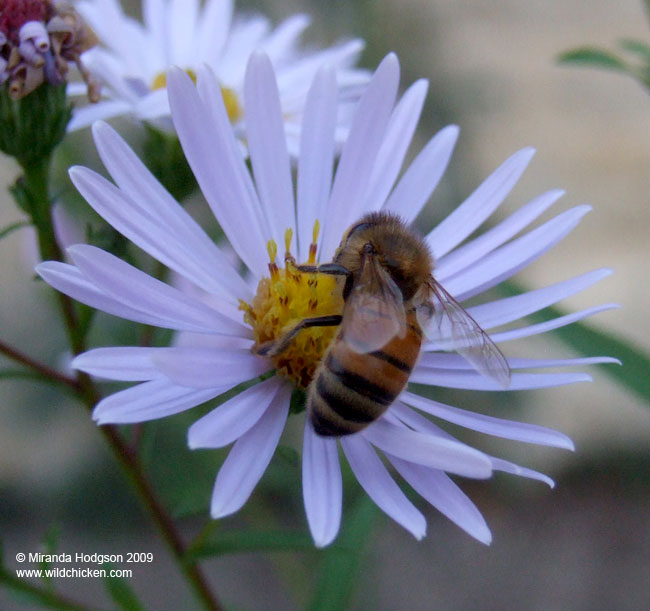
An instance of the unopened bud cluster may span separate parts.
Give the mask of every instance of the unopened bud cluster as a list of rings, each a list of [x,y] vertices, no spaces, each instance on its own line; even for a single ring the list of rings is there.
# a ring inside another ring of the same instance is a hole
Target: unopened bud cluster
[[[19,99],[28,95],[44,82],[56,85],[65,82],[70,61],[76,65],[88,88],[88,99],[93,102],[99,100],[99,86],[82,63],[80,54],[97,44],[97,37],[70,5],[46,0],[3,0],[0,4],[0,85],[6,85],[11,99]]]

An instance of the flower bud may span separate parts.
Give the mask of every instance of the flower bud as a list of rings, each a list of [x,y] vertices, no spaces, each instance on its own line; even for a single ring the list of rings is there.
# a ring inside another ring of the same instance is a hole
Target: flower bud
[[[57,86],[66,80],[69,61],[75,64],[88,89],[88,97],[91,102],[99,100],[99,85],[82,63],[81,54],[96,44],[96,36],[72,7],[63,3],[54,3],[50,0],[5,0],[0,11],[0,85],[7,82],[7,92],[12,99],[17,100],[29,95],[43,83]]]

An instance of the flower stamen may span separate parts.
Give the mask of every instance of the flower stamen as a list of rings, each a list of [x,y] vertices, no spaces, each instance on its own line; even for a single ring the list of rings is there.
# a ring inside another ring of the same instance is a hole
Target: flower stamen
[[[241,119],[243,115],[243,111],[238,98],[234,90],[228,87],[221,85],[220,90],[229,120],[234,124]],[[167,84],[166,76],[166,72],[157,73],[151,83],[151,89],[153,91],[166,88]],[[195,71],[188,67],[185,71],[196,86],[197,78]]]
[[[257,292],[251,303],[240,302],[240,309],[244,311],[244,321],[253,328],[255,347],[279,340],[304,319],[339,314],[343,308],[342,292],[339,279],[333,275],[301,271],[290,250],[294,232],[289,228],[284,235],[285,247],[284,268],[277,266],[277,243],[271,239],[267,244],[269,277],[262,278],[258,285]],[[327,327],[312,327],[301,330],[282,353],[270,357],[277,371],[303,389],[308,386],[327,347],[337,332],[337,326]],[[315,262],[316,242],[318,222],[314,231],[314,241],[310,247],[310,265]]]
[[[312,234],[312,241],[309,248],[308,264],[312,265],[316,262],[317,244],[317,239],[319,234],[320,228],[320,223],[317,218],[314,223]]]

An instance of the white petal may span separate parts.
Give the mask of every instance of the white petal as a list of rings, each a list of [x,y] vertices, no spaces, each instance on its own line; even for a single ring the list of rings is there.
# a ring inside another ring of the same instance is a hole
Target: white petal
[[[236,134],[240,139],[243,135],[243,131],[233,128],[223,103],[223,97],[220,85],[210,67],[204,64],[197,70],[197,90],[207,118],[210,122],[223,136],[223,149],[234,162],[230,168],[237,187],[246,197],[246,212],[255,215],[263,235],[268,235],[270,231],[268,223],[248,166],[244,161],[248,154],[246,147],[241,141],[237,140]],[[214,104],[215,96],[219,99],[219,104]],[[252,243],[255,248],[259,249],[259,243]],[[243,93],[239,94],[243,98]]]
[[[192,55],[194,39],[196,35],[196,28],[198,13],[198,0],[170,0],[169,6],[168,33],[172,64],[173,63],[184,67],[192,64],[195,58]]]
[[[218,448],[226,446],[235,441],[255,425],[267,409],[283,382],[281,378],[275,377],[257,384],[238,394],[217,407],[193,424],[188,431],[188,444],[191,449],[204,448]]]
[[[500,471],[519,476],[540,481],[547,484],[550,488],[554,488],[554,481],[549,477],[542,473],[517,465],[516,464],[499,458],[491,457],[492,464],[495,471]]]
[[[142,5],[142,15],[146,30],[150,34],[149,39],[149,44],[152,48],[152,54],[160,58],[166,58],[166,49],[168,48],[167,17],[165,6],[168,0],[143,0]]]
[[[85,228],[83,228],[74,214],[63,205],[56,201],[51,209],[52,219],[56,239],[61,248],[66,248],[74,244],[79,243],[84,241],[86,237]]]
[[[502,202],[514,186],[529,163],[534,153],[534,148],[524,148],[513,155],[498,168],[459,206],[426,237],[436,259],[440,258],[468,236],[487,219]]]
[[[249,350],[217,348],[174,347],[153,357],[156,365],[162,373],[175,383],[184,386],[194,388],[220,388],[225,390],[240,383],[254,378],[270,370],[274,366],[270,360],[255,355]]]
[[[333,186],[328,211],[328,217],[324,223],[321,253],[321,260],[330,260],[340,240],[344,230],[362,214],[365,194],[378,151],[384,136],[394,103],[399,79],[399,64],[395,54],[389,54],[380,64],[359,103],[350,129],[350,133],[342,151]]]
[[[102,100],[93,104],[88,104],[82,107],[75,107],[72,117],[66,128],[70,132],[79,130],[89,126],[98,120],[105,120],[126,114],[132,111],[132,105],[130,102],[121,100]]]
[[[171,69],[167,78],[169,98],[175,127],[187,159],[206,199],[234,249],[247,266],[259,276],[266,272],[265,239],[256,199],[249,175],[234,138],[232,127],[227,117],[221,94],[214,78],[202,70],[198,73],[199,84],[207,88],[212,87],[218,95],[208,105],[201,99],[189,76],[181,69]]]
[[[238,88],[242,85],[247,60],[253,52],[261,46],[264,37],[270,28],[270,23],[266,18],[260,15],[251,15],[244,18],[235,18],[218,64],[218,77],[226,86]]]
[[[480,326],[484,329],[488,329],[514,321],[546,308],[585,289],[611,274],[613,270],[605,269],[600,269],[582,275],[547,287],[526,292],[518,295],[497,300],[469,308],[468,311]]]
[[[89,201],[98,213],[133,242],[207,291],[234,301],[251,298],[244,281],[213,242],[198,224],[171,196],[144,166],[137,156],[111,127],[99,122],[92,127],[98,151],[106,167],[120,188],[120,193],[109,187],[104,195],[102,186],[110,184],[88,171],[71,169],[71,177],[75,183],[85,184],[84,176],[97,179],[87,186],[93,201]],[[111,192],[118,197],[110,197]]]
[[[364,45],[363,41],[357,39],[343,42],[341,44],[311,53],[304,54],[299,58],[284,62],[280,65],[274,61],[277,71],[278,84],[280,91],[284,111],[290,114],[301,115],[304,108],[304,97],[318,70],[324,66],[328,66],[336,73],[339,84],[339,125],[349,125],[353,110],[367,83],[370,79],[370,74],[364,70],[347,68],[356,63]]]
[[[155,279],[114,256],[96,247],[81,244],[70,247],[67,252],[82,273],[103,292],[132,308],[153,314],[155,316],[173,321],[175,328],[191,331],[199,331],[229,335],[240,335],[245,328],[243,324],[238,324],[195,299],[162,282]]]
[[[362,436],[353,436],[351,437],[342,437],[340,441],[350,466],[361,485],[373,501],[390,517],[414,535],[417,539],[421,539],[426,533],[426,521],[424,517],[406,497],[392,478],[369,443]]]
[[[342,481],[337,449],[336,439],[318,436],[312,428],[308,417],[305,422],[303,442],[303,456],[302,469],[303,495],[307,519],[312,536],[317,547],[324,547],[333,541],[339,531],[342,508]]]
[[[198,26],[198,32],[196,44],[197,51],[196,52],[197,58],[206,61],[211,65],[215,64],[225,44],[232,19],[233,9],[233,0],[207,0],[203,8]]]
[[[398,402],[392,406],[389,419],[402,426],[406,425],[418,431],[433,435],[439,435],[446,439],[455,441],[454,437],[429,420],[402,403]],[[552,487],[554,486],[553,481],[545,475],[493,456],[486,455],[495,471],[501,471],[541,481]],[[555,436],[563,444],[559,447],[574,450],[571,440],[559,433],[549,430],[545,431]],[[518,426],[524,429],[520,423],[510,423]],[[553,445],[558,446],[559,444],[542,443],[545,445]],[[530,438],[521,440],[531,442]],[[542,427],[534,427],[540,429]]]
[[[118,300],[104,293],[92,283],[75,267],[71,265],[54,261],[47,261],[36,266],[36,272],[49,284],[56,289],[91,307],[128,320],[166,328],[175,328],[175,323],[168,318],[156,316],[148,312],[129,307]]]
[[[279,24],[267,38],[261,46],[261,50],[275,63],[284,60],[285,62],[295,54],[298,40],[304,30],[308,27],[310,20],[309,15],[297,14],[289,17]]]
[[[599,364],[620,364],[620,360],[610,357],[585,357],[581,358],[561,359],[546,359],[512,358],[507,359],[510,369],[550,368],[565,367]],[[435,352],[437,353],[426,353],[422,354],[418,362],[417,367],[426,370],[432,369],[465,370],[474,370],[473,366],[461,356],[456,354],[444,353]]]
[[[414,489],[419,494],[449,519],[479,541],[485,544],[490,544],[492,539],[490,531],[483,517],[474,504],[450,478],[444,472],[405,461],[393,456],[389,456],[390,461],[401,475]]]
[[[491,466],[484,454],[464,444],[402,428],[390,424],[383,418],[376,421],[363,430],[360,434],[373,444],[382,450],[409,461],[457,474],[475,478],[486,478],[491,476]]]
[[[541,323],[497,333],[491,334],[492,340],[497,343],[519,339],[553,330],[573,323],[600,312],[621,307],[617,304],[606,304],[604,305],[590,308],[571,314],[560,317]]]
[[[312,230],[316,220],[324,222],[330,190],[334,157],[334,132],[336,124],[336,78],[332,69],[324,67],[317,74],[308,92],[300,138],[300,152],[297,175],[297,216],[299,251],[298,259],[304,262],[307,258]]]
[[[472,390],[507,391],[545,388],[593,380],[591,376],[583,373],[551,373],[547,374],[517,373],[512,373],[509,386],[505,388],[496,381],[472,371],[436,370],[418,369],[413,372],[408,380],[412,383],[419,383],[434,386]]]
[[[156,72],[148,72],[145,68],[144,54],[139,52],[138,59],[142,60],[131,70],[126,64],[124,56],[117,56],[106,50],[96,47],[84,54],[83,58],[88,68],[102,84],[103,90],[108,97],[118,98],[130,105],[131,110],[141,97],[147,95],[150,91],[149,84]]]
[[[270,405],[258,422],[235,443],[217,476],[211,501],[211,514],[213,518],[219,518],[234,513],[244,505],[266,469],[278,444],[288,413],[291,388],[288,384],[284,384],[277,391]]]
[[[258,192],[271,232],[268,238],[274,238],[280,249],[284,243],[284,234],[286,229],[291,228],[295,236],[295,213],[290,165],[286,144],[278,91],[274,73],[268,56],[261,53],[254,53],[248,62],[244,90],[244,101],[249,152]]]
[[[469,266],[514,236],[537,218],[565,193],[563,190],[552,190],[533,199],[500,223],[477,238],[447,254],[436,263],[436,277],[441,280]]]
[[[74,97],[78,96],[85,95],[87,91],[87,85],[82,82],[68,82],[66,86],[66,95],[70,97]],[[0,34],[0,44],[4,44],[2,41],[2,34]]]
[[[154,379],[113,394],[100,401],[93,411],[93,419],[100,424],[111,423],[116,424],[142,422],[175,414],[205,402],[220,394],[221,390],[209,389],[196,390],[178,386],[165,379]]]
[[[439,131],[422,150],[410,165],[400,180],[384,205],[384,209],[399,214],[407,223],[414,220],[437,186],[445,171],[452,154],[459,132],[459,128],[453,124]]]
[[[117,56],[125,62],[130,58],[133,64],[137,64],[136,58],[143,53],[139,50],[144,46],[142,27],[135,20],[125,15],[117,1],[104,2],[85,2],[79,3],[78,8],[94,31],[105,44],[114,51]]]
[[[371,211],[381,208],[393,186],[402,166],[407,151],[418,123],[428,88],[428,81],[421,79],[412,84],[394,108],[378,153],[370,179],[366,199],[364,205],[364,210]]]
[[[165,126],[165,131],[172,131],[171,121],[169,121],[170,109],[167,92],[165,88],[149,91],[140,97],[134,102],[133,111],[136,117],[141,121],[151,120],[165,118],[161,125]]]
[[[167,348],[127,347],[109,347],[90,350],[79,355],[73,359],[71,366],[75,369],[81,370],[91,375],[107,379],[123,381],[146,381],[161,377],[161,373],[155,366],[151,357],[158,352],[167,350]]]
[[[536,425],[497,418],[446,405],[430,399],[425,398],[410,392],[403,392],[400,396],[400,400],[427,413],[457,425],[490,435],[522,442],[573,450],[574,446],[572,441],[565,435],[557,431]],[[411,426],[421,424],[421,420],[416,419],[418,415],[397,403],[390,408],[398,417]],[[411,419],[411,414],[416,417]]]
[[[512,241],[489,254],[474,265],[450,278],[445,281],[445,287],[457,300],[463,300],[480,293],[508,278],[537,258],[569,234],[582,218],[591,208],[585,205],[576,207],[561,214],[526,234]]]

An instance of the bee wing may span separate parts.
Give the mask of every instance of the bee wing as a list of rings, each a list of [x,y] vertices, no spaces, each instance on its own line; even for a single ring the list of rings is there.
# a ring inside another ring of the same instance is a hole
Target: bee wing
[[[396,335],[403,337],[406,331],[406,318],[402,293],[389,274],[373,256],[367,255],[359,277],[346,301],[341,327],[343,340],[354,351],[362,354],[372,352],[383,347]]]
[[[510,384],[510,368],[504,356],[488,335],[469,314],[435,279],[431,278],[430,284],[414,298],[418,323],[426,336],[430,339],[450,342],[453,349],[460,354],[481,374],[495,381],[504,388]]]

